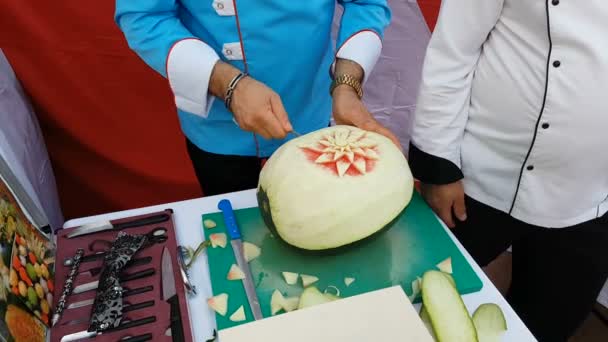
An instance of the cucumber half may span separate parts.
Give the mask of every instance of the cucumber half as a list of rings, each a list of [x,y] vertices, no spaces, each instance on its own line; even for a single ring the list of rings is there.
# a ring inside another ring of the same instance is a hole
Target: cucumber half
[[[433,327],[429,316],[423,304],[421,307],[420,314],[419,314],[422,321],[426,327],[432,337],[434,341],[437,341],[437,338],[433,329]]]
[[[473,314],[473,321],[477,331],[479,342],[496,342],[501,341],[502,336],[507,329],[507,324],[503,313],[500,307],[493,303],[487,303],[479,306]]]
[[[456,288],[453,283],[443,272],[431,270],[426,272],[423,276],[422,285],[422,292],[423,302],[438,342],[479,342],[475,326]]]

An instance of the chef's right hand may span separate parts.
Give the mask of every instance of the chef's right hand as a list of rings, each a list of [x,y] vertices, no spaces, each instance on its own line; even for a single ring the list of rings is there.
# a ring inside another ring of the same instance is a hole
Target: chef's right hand
[[[235,87],[230,105],[230,109],[238,125],[244,130],[256,133],[267,139],[273,138],[282,139],[293,129],[279,95],[264,84],[248,76],[240,80]],[[240,70],[225,62],[218,61],[214,67],[209,82],[209,89],[210,93],[220,98],[224,99],[228,86],[232,79],[240,73]]]
[[[421,193],[423,197],[429,205],[448,227],[453,228],[455,227],[454,215],[459,221],[465,221],[467,216],[466,214],[465,197],[462,181],[458,181],[453,183],[443,185],[421,184]]]
[[[234,91],[232,99],[231,110],[239,126],[244,130],[256,133],[267,139],[273,138],[282,139],[293,129],[279,95],[264,84],[250,77],[245,77],[239,81]]]

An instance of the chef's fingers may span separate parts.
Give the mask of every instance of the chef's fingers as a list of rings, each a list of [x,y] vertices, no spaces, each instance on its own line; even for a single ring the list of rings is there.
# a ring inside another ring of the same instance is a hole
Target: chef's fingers
[[[453,207],[454,213],[457,218],[461,221],[465,221],[467,217],[466,210],[465,202],[464,198],[464,194],[463,193],[458,196],[455,199]]]
[[[288,134],[284,129],[272,110],[268,110],[266,114],[261,117],[261,121],[262,127],[270,136],[270,138],[282,139]]]
[[[384,127],[380,125],[378,125],[378,129],[375,131],[378,133],[385,136],[391,140],[399,149],[399,150],[403,151],[403,150],[398,138],[387,128]]]
[[[369,119],[362,123],[359,127],[365,130],[372,131],[382,135],[388,138],[402,151],[402,147],[400,143],[398,138],[393,134],[391,130],[387,128],[382,125],[369,114]]]
[[[291,124],[287,113],[283,105],[279,95],[275,93],[270,98],[271,107],[274,114],[277,119],[280,123],[285,133],[284,135],[279,138],[285,138],[286,134],[293,131],[293,128]]]
[[[451,205],[444,205],[441,207],[439,207],[435,210],[438,215],[446,225],[450,228],[454,228],[455,226],[453,219],[452,213],[452,209]]]
[[[254,131],[256,133],[263,137],[264,139],[268,139],[267,140],[272,138],[271,134],[262,126]]]

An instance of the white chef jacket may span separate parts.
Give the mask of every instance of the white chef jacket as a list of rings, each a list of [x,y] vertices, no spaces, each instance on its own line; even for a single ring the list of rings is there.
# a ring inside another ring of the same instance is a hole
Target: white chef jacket
[[[413,131],[410,159],[415,176],[425,183],[446,184],[464,177],[465,192],[472,198],[530,224],[554,228],[567,227],[599,217],[608,211],[608,3],[604,0],[548,0],[542,1],[520,0],[443,0],[438,21],[427,50]]]

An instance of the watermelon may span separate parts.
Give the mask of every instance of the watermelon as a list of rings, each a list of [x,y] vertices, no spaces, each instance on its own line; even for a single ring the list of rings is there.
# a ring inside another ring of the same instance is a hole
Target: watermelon
[[[257,192],[258,205],[265,223],[273,233],[286,243],[299,249],[313,251],[333,250],[366,239],[388,227],[409,204],[414,190],[414,181],[405,156],[389,139],[376,133],[349,126],[339,125],[312,132],[294,139],[281,146],[267,161],[260,174]]]

